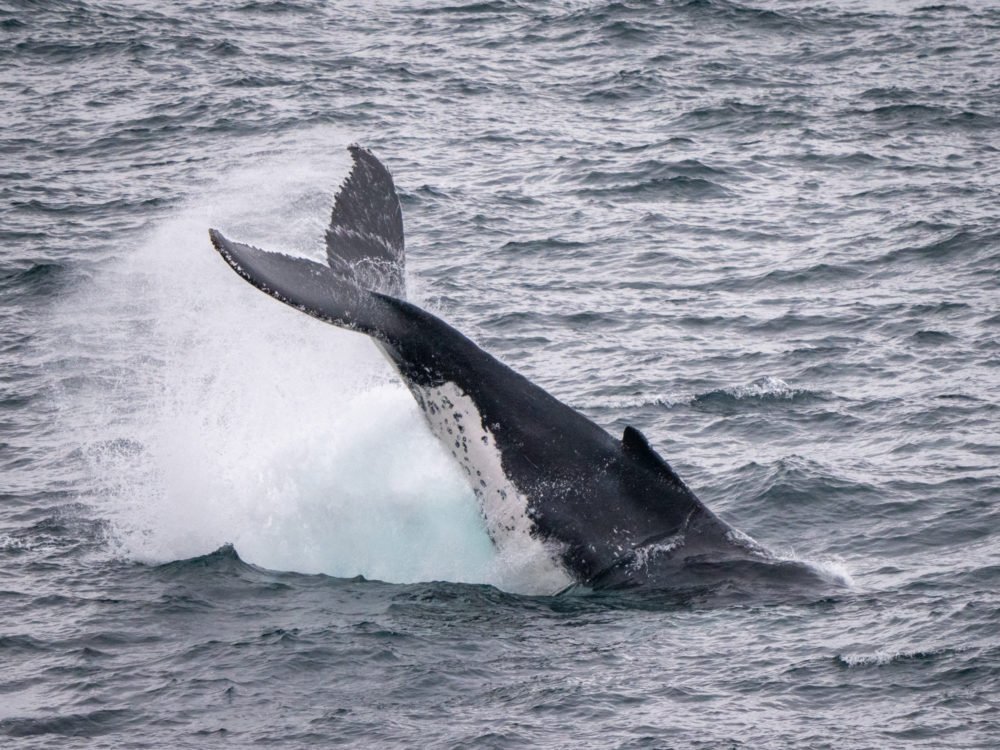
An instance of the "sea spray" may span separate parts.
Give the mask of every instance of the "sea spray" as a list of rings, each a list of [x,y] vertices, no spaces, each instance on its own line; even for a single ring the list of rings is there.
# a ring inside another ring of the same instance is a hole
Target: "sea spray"
[[[276,569],[403,582],[438,579],[493,583],[515,589],[531,588],[530,571],[520,570],[518,561],[498,558],[485,532],[474,497],[449,458],[429,434],[412,399],[368,340],[300,316],[235,282],[208,244],[207,226],[234,227],[281,251],[317,256],[322,229],[315,216],[325,216],[339,172],[319,169],[306,154],[294,162],[279,158],[222,178],[207,193],[214,198],[192,202],[153,230],[145,243],[81,294],[74,304],[91,313],[87,326],[106,327],[124,306],[146,323],[142,336],[124,336],[104,356],[113,361],[119,376],[96,381],[80,397],[111,405],[118,418],[96,420],[87,450],[102,490],[93,500],[110,523],[114,549],[130,559],[157,563],[204,554],[230,541],[246,561]]]

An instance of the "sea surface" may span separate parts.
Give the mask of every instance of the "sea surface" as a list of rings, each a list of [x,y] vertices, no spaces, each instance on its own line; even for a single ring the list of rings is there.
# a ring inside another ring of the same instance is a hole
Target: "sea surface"
[[[0,0],[0,746],[7,748],[897,748],[998,748],[1000,735],[1000,6],[989,2],[728,0],[411,2]],[[713,511],[784,558],[806,562],[818,575],[810,585],[736,572],[709,585],[555,596],[524,562],[493,550],[470,490],[370,341],[296,313],[243,284],[210,248],[208,227],[268,249],[320,257],[333,194],[349,169],[348,144],[369,146],[393,173],[403,203],[411,297],[611,432],[636,425]]]

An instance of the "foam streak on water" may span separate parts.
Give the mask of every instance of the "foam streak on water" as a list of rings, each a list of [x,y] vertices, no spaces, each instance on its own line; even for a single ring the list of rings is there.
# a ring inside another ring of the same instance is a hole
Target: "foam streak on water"
[[[0,743],[3,747],[569,747],[784,748],[995,747],[1000,741],[998,440],[1000,211],[1000,14],[987,3],[761,1],[344,3],[286,0],[172,5],[85,0],[66,7],[16,0],[0,5],[0,385]],[[634,424],[715,512],[777,555],[772,565],[737,567],[702,561],[712,580],[688,578],[660,591],[550,595],[526,560],[494,552],[471,493],[372,344],[270,301],[235,278],[208,246],[209,225],[266,248],[323,258],[323,232],[352,140],[371,147],[391,168],[402,197],[413,298],[615,434]]]

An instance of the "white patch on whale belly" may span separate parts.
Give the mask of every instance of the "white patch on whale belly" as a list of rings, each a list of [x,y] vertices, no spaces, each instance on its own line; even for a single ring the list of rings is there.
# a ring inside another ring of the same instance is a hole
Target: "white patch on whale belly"
[[[521,572],[530,576],[538,593],[555,593],[574,582],[559,561],[560,550],[556,544],[533,537],[534,526],[527,500],[503,471],[500,451],[491,430],[486,426],[473,400],[454,383],[447,382],[437,387],[424,387],[410,384],[410,389],[418,403],[432,432],[457,461],[476,497],[490,537],[498,549],[501,563],[515,575]]]

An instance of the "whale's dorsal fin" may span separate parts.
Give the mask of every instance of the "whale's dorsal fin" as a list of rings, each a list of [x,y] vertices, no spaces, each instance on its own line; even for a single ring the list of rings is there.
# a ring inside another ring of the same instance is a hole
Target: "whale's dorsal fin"
[[[348,279],[361,288],[405,299],[405,260],[402,215],[400,205],[390,173],[368,149],[353,144],[349,148],[353,161],[352,169],[335,196],[330,225],[326,232],[327,257],[330,268],[338,275]]]
[[[665,474],[670,483],[686,490],[686,486],[667,461],[655,452],[644,435],[637,429],[629,425],[625,427],[622,438],[622,444],[626,453],[638,461]]]

